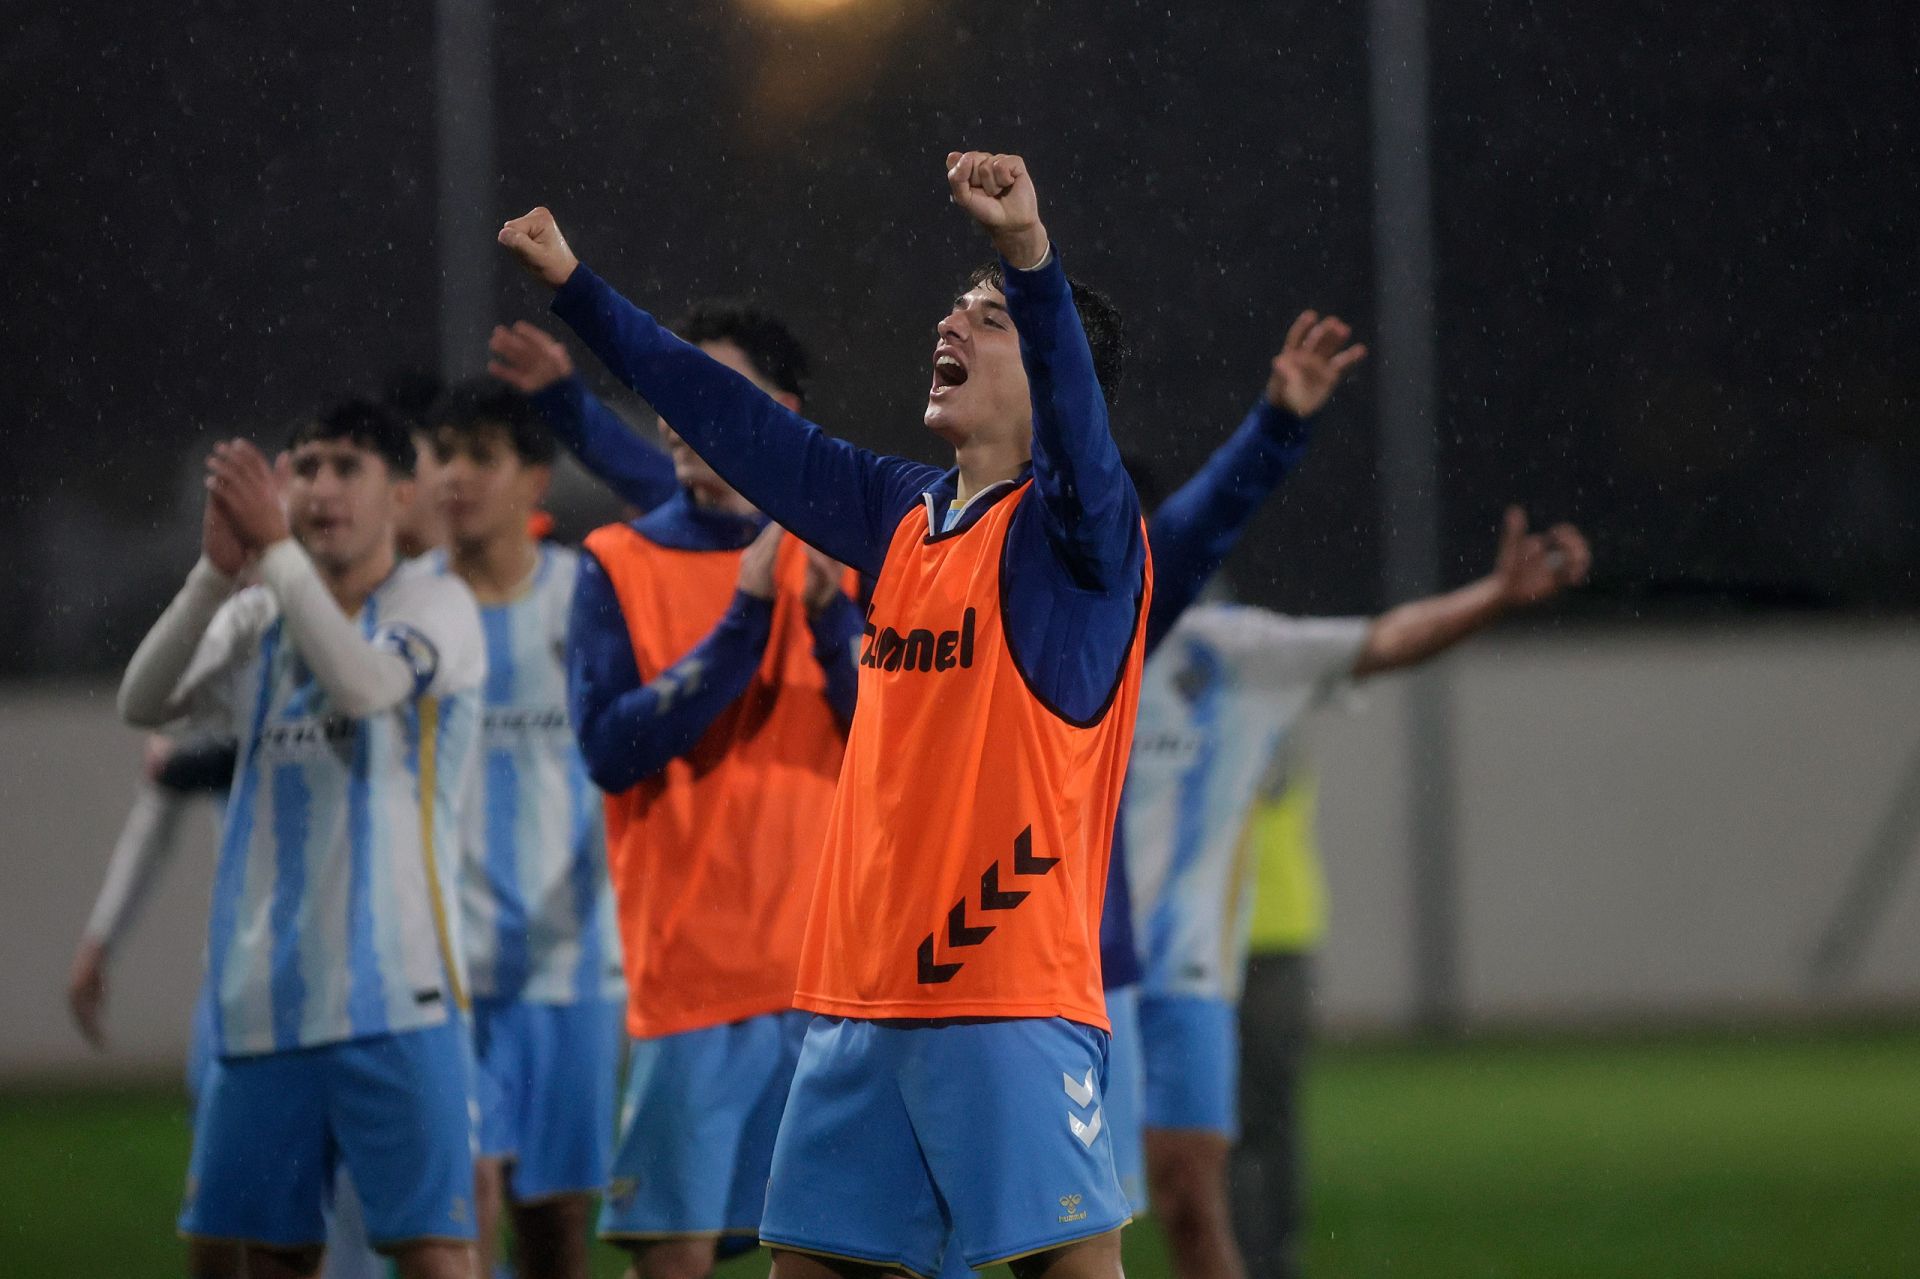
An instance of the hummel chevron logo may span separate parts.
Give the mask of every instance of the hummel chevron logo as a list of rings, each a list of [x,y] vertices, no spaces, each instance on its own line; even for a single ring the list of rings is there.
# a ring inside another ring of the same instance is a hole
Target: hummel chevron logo
[[[918,950],[918,980],[921,985],[940,984],[949,981],[962,967],[962,963],[940,964],[934,963],[934,937],[930,933],[923,941]]]
[[[1035,856],[1032,851],[1031,826],[1028,826],[1017,836],[1014,843],[1015,871],[1020,874],[1046,874],[1059,862],[1059,857]]]
[[[966,921],[966,903],[964,899],[954,904],[948,915],[947,926],[947,940],[950,948],[974,946],[984,941],[994,930],[994,926],[969,927]]]
[[[1029,895],[1026,891],[1002,891],[999,886],[999,864],[996,860],[983,874],[981,882],[981,905],[983,910],[997,911],[1013,909]]]
[[[1076,1116],[1069,1112],[1068,1119],[1070,1129],[1075,1137],[1086,1147],[1090,1147],[1098,1137],[1103,1127],[1103,1110],[1096,1110],[1090,1120],[1084,1123]]]
[[[1076,1082],[1070,1075],[1063,1072],[1064,1091],[1077,1105],[1084,1108],[1092,1103],[1095,1094],[1092,1083],[1093,1073],[1090,1067],[1084,1081]]]
[[[980,945],[995,931],[996,925],[968,923],[968,899],[963,897],[950,908],[946,920],[946,948],[950,950]],[[1002,889],[1000,864],[997,859],[981,874],[978,906],[981,912],[1013,910],[1030,895],[1030,890]],[[917,981],[923,985],[941,984],[951,980],[964,965],[961,961],[936,963],[937,931],[925,935],[917,950]],[[1015,875],[1044,876],[1051,871],[1061,858],[1034,854],[1031,826],[1027,826],[1013,840],[1013,867]]]

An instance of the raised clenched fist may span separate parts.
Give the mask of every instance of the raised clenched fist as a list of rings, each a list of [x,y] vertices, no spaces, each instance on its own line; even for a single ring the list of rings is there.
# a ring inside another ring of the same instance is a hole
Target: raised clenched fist
[[[1039,218],[1036,192],[1024,160],[1020,156],[972,151],[947,154],[947,173],[952,199],[988,233],[1000,255],[1016,268],[1027,269],[1040,265],[1048,251],[1048,238]]]
[[[544,207],[536,207],[528,213],[505,223],[497,236],[498,242],[511,251],[529,273],[552,288],[559,289],[579,264],[550,212]]]

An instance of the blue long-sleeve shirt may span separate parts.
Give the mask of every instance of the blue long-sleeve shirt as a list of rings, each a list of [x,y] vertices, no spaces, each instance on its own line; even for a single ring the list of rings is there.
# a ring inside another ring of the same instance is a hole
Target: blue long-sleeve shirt
[[[592,552],[583,553],[570,618],[568,650],[569,711],[592,780],[609,794],[626,790],[690,752],[718,716],[746,690],[761,661],[771,628],[772,602],[738,592],[721,618],[700,643],[651,681],[642,682],[627,626],[610,578]],[[682,489],[631,527],[659,545],[686,551],[731,551],[746,546],[766,524],[763,516],[741,517],[700,509]],[[828,699],[841,723],[851,722],[857,683],[853,639],[860,634],[860,613],[844,594],[810,620],[815,654],[826,674]]]
[[[1012,652],[1037,693],[1069,720],[1090,720],[1106,702],[1124,662],[1136,620],[1146,554],[1137,497],[1114,445],[1089,349],[1057,254],[1031,272],[1004,267],[1006,305],[1018,333],[1033,403],[1033,501],[1022,501],[1010,524],[1005,562],[1005,623]],[[583,266],[556,292],[552,308],[623,383],[645,398],[722,477],[778,523],[828,554],[876,578],[897,524],[918,501],[944,512],[957,492],[959,473],[882,455],[839,441],[762,393],[751,382],[678,339]],[[966,528],[1015,487],[1007,484],[969,504],[956,528]]]
[[[666,453],[636,435],[606,404],[593,395],[579,375],[569,375],[529,397],[558,440],[594,475],[626,504],[644,512],[660,507],[679,491],[673,465]]]
[[[1308,421],[1261,400],[1229,439],[1214,452],[1200,470],[1167,499],[1149,519],[1148,534],[1155,565],[1155,590],[1147,624],[1146,645],[1149,656],[1197,597],[1235,545],[1258,507],[1291,474],[1305,453],[1310,432]],[[1127,878],[1124,821],[1116,823],[1101,929],[1103,981],[1108,990],[1135,984],[1144,976],[1133,929],[1130,884]]]

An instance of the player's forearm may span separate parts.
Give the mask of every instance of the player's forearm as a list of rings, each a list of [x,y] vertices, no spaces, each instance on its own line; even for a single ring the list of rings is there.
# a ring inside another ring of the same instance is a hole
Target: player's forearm
[[[1418,664],[1438,654],[1495,621],[1506,609],[1498,581],[1488,576],[1457,590],[1400,605],[1375,620],[1353,669],[1354,676],[1366,676]]]
[[[862,612],[852,599],[837,592],[832,601],[809,621],[814,641],[814,654],[826,677],[826,696],[842,729],[850,728],[857,701],[858,670],[857,651],[863,628]]]
[[[136,727],[159,728],[184,713],[185,704],[180,685],[215,615],[233,592],[236,583],[203,558],[195,564],[183,586],[140,644],[123,675],[116,706],[123,720]]]
[[[529,397],[559,441],[597,478],[626,503],[645,512],[667,501],[678,488],[672,463],[663,451],[639,437],[603,402],[589,390],[580,376],[571,374]]]
[[[895,524],[903,513],[880,458],[829,436],[758,389],[749,380],[676,337],[583,266],[576,269],[554,296],[552,308],[621,382],[643,397],[727,482],[779,524],[839,560],[876,575]]]
[[[1051,541],[1074,579],[1086,589],[1111,590],[1134,584],[1129,580],[1129,553],[1139,515],[1138,501],[1110,431],[1105,399],[1096,375],[1091,349],[1073,303],[1071,288],[1056,252],[1035,268],[1022,271],[1003,260],[1004,293],[1020,342],[1033,408],[1033,476]]]
[[[1178,618],[1190,606],[1233,549],[1257,510],[1293,471],[1307,452],[1309,421],[1261,400],[1234,433],[1185,484],[1169,497],[1149,519],[1148,535],[1154,558],[1155,593],[1147,630],[1148,652],[1153,650]]]
[[[772,602],[741,594],[698,646],[650,682],[639,684],[630,649],[624,642],[624,621],[616,610],[599,624],[622,627],[622,635],[594,633],[575,611],[575,638],[570,641],[569,682],[570,708],[582,753],[594,783],[609,794],[619,793],[664,770],[673,760],[690,754],[711,724],[746,691],[760,663],[771,630]]]
[[[179,822],[189,803],[186,796],[143,781],[117,841],[105,877],[82,935],[110,951],[128,930],[148,896],[158,870],[174,849]]]
[[[340,608],[303,549],[289,538],[270,547],[260,559],[260,578],[278,603],[292,644],[325,692],[334,711],[349,718],[364,718],[397,706],[416,692],[416,673],[405,657],[374,645]]]

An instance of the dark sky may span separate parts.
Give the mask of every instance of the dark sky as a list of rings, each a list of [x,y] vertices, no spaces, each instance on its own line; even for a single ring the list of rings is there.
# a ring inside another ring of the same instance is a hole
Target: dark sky
[[[1443,563],[1452,582],[1482,571],[1500,506],[1511,499],[1590,528],[1601,567],[1575,618],[1760,606],[1910,609],[1920,602],[1914,332],[1919,331],[1920,16],[1895,3],[1436,4],[1432,5]],[[1238,422],[1294,312],[1313,305],[1373,330],[1365,13],[1359,4],[863,1],[814,25],[772,18],[750,0],[658,0],[645,6],[498,6],[496,215],[550,204],[582,256],[643,304],[667,313],[706,293],[752,294],[788,316],[821,357],[814,416],[866,444],[933,458],[918,424],[934,320],[983,247],[946,203],[940,158],[955,145],[1024,151],[1069,267],[1110,292],[1128,315],[1138,356],[1114,415],[1124,442],[1178,479]],[[0,432],[10,461],[0,528],[17,570],[0,589],[0,671],[102,669],[118,663],[192,557],[191,457],[222,432],[274,438],[294,414],[436,354],[432,33],[413,7],[185,3],[161,8],[28,4],[0,37],[0,221],[8,263],[0,287]],[[1363,375],[1324,417],[1314,454],[1234,566],[1247,594],[1291,610],[1352,611],[1379,607],[1372,385]],[[499,317],[538,316],[541,299],[500,266]]]

